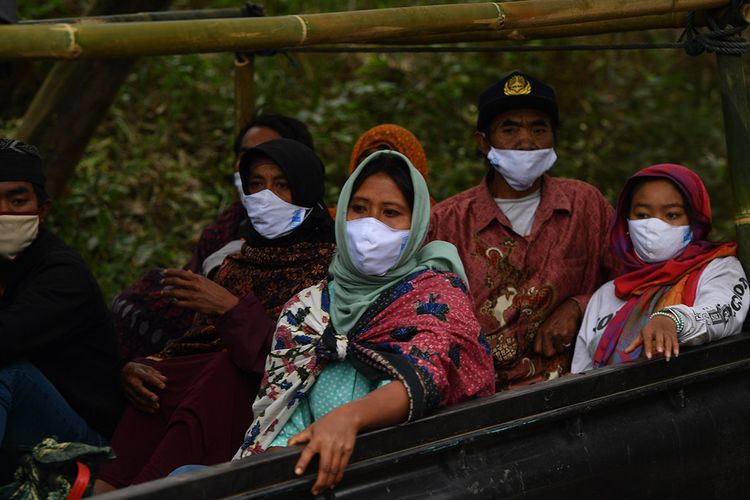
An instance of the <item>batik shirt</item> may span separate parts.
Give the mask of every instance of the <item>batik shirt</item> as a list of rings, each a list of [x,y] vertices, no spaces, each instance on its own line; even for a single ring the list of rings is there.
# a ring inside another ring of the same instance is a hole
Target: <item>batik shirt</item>
[[[569,368],[571,353],[567,352],[548,358],[533,353],[534,338],[541,324],[565,299],[574,298],[583,312],[592,293],[606,280],[614,277],[615,264],[610,252],[607,238],[613,209],[600,192],[590,185],[581,181],[543,176],[541,200],[535,214],[530,235],[525,237],[518,235],[491,195],[486,182],[443,201],[433,208],[429,239],[447,241],[456,245],[468,275],[476,315],[491,346],[495,362],[497,390],[511,385],[555,378]]]

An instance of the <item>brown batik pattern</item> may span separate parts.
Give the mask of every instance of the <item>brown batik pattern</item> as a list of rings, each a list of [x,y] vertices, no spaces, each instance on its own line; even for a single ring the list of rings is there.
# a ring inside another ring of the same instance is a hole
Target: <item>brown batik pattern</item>
[[[533,344],[538,328],[550,312],[550,308],[555,301],[555,289],[549,282],[536,286],[527,286],[531,278],[529,271],[514,265],[511,258],[516,244],[514,239],[505,239],[500,247],[492,247],[484,242],[477,234],[475,238],[474,255],[484,259],[487,265],[485,284],[491,291],[488,297],[480,307],[480,313],[496,317],[500,327],[498,331],[487,335],[497,366],[505,366],[517,362],[522,354]],[[511,330],[503,327],[513,323],[525,323],[524,328]]]
[[[264,306],[270,317],[276,320],[284,304],[297,292],[313,285],[326,277],[328,268],[333,255],[334,243],[321,243],[301,242],[285,247],[267,247],[253,248],[246,244],[242,247],[241,251],[228,257],[215,277],[215,281],[240,298],[252,291]],[[200,313],[196,313],[191,327],[184,335],[168,345],[157,357],[161,358],[222,350],[224,346],[214,324],[214,316]]]

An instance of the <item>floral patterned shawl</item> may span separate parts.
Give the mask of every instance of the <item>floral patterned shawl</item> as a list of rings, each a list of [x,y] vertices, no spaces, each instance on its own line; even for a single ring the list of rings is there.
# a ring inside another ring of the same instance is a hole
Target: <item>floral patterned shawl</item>
[[[406,387],[410,402],[409,420],[413,420],[438,407],[452,404],[475,397],[491,395],[494,391],[494,369],[489,347],[475,318],[465,284],[457,275],[422,269],[405,277],[381,293],[359,319],[348,336],[338,334],[332,326],[329,313],[330,306],[329,281],[324,281],[299,293],[288,302],[281,314],[273,342],[273,348],[266,361],[266,372],[253,407],[255,418],[235,459],[264,451],[288,420],[329,361],[349,359],[358,371],[372,380],[399,379]]]

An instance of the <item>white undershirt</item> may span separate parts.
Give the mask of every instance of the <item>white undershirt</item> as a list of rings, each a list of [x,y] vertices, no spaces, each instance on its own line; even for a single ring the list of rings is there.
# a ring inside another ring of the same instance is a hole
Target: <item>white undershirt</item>
[[[244,243],[242,239],[231,241],[205,259],[202,264],[202,272],[204,276],[209,276],[214,270],[222,265],[226,257],[232,254],[240,251]]]
[[[679,305],[669,306],[668,309],[678,312],[685,321],[684,329],[677,338],[680,345],[698,345],[740,333],[750,305],[750,292],[747,279],[738,259],[734,257],[716,258],[708,264],[698,280],[694,306]],[[599,342],[609,322],[626,303],[615,295],[614,281],[610,281],[601,286],[592,296],[587,308],[577,337],[571,372],[576,373],[592,369],[594,356]]]
[[[537,190],[532,194],[522,198],[514,199],[510,199],[494,198],[498,207],[509,220],[514,231],[521,236],[528,236],[532,228],[535,213],[539,205],[541,197],[541,190]]]

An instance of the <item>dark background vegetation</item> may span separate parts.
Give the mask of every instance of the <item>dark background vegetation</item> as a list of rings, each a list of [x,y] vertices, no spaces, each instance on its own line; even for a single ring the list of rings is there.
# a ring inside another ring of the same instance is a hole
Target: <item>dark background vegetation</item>
[[[485,170],[472,141],[478,93],[508,71],[521,68],[552,84],[557,90],[563,122],[553,174],[588,180],[614,200],[623,181],[636,170],[658,162],[678,162],[699,171],[710,190],[716,219],[715,239],[733,239],[731,186],[728,181],[716,62],[712,55],[691,58],[678,50],[470,54],[402,54],[280,55],[256,58],[257,106],[298,117],[309,125],[328,172],[328,202],[333,203],[345,178],[351,149],[359,134],[378,123],[395,122],[413,131],[424,144],[430,164],[430,187],[438,201],[478,183]],[[231,183],[233,126],[233,55],[215,54],[141,58],[101,123],[64,195],[56,199],[52,224],[63,238],[81,250],[109,298],[132,282],[142,271],[154,266],[180,266],[188,260],[192,246],[202,228],[236,197]],[[0,134],[12,137],[31,98],[52,62],[14,64],[11,80],[0,81],[7,91],[0,98]],[[443,3],[431,2],[326,0],[318,1],[266,1],[267,15]],[[19,18],[28,19],[83,15],[91,2],[84,0],[58,0],[43,2],[19,0]],[[533,43],[537,45],[676,41],[680,31],[669,30]],[[243,3],[229,0],[174,0],[172,9],[238,7]]]

